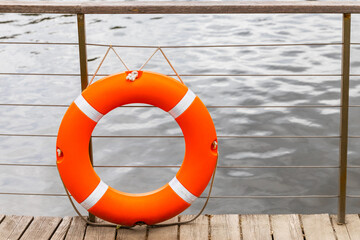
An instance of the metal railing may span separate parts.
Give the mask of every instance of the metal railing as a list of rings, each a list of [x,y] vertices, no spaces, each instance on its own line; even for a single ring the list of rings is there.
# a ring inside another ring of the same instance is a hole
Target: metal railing
[[[343,38],[341,43],[312,43],[290,44],[256,44],[222,45],[160,46],[162,48],[216,48],[239,47],[272,47],[326,45],[337,45],[342,46],[341,74],[180,74],[180,76],[281,76],[328,76],[341,77],[341,105],[333,105],[261,106],[245,105],[221,106],[206,106],[210,108],[329,108],[340,108],[340,135],[330,136],[230,136],[225,135],[217,137],[222,138],[331,138],[340,139],[339,154],[339,165],[316,166],[222,166],[218,168],[339,168],[339,195],[333,195],[272,196],[215,196],[211,198],[338,198],[338,223],[345,223],[346,197],[360,198],[360,196],[346,195],[347,168],[360,168],[360,166],[347,166],[347,152],[349,138],[360,138],[360,136],[348,136],[348,126],[349,120],[348,113],[349,107],[360,107],[360,105],[349,105],[349,76],[360,76],[359,74],[350,75],[350,47],[351,13],[360,13],[360,4],[356,2],[341,1],[333,2],[316,2],[312,1],[300,2],[197,2],[82,2],[73,3],[69,2],[24,2],[2,1],[0,5],[0,13],[34,13],[77,14],[78,43],[44,42],[0,42],[0,44],[16,44],[71,45],[78,46],[79,52],[80,74],[42,73],[0,73],[0,75],[22,75],[71,76],[81,76],[81,90],[85,89],[88,83],[87,53],[86,46],[108,47],[110,45],[86,42],[85,21],[85,14],[219,14],[278,13],[334,13],[343,15]],[[92,136],[96,138],[181,138],[183,136]],[[55,137],[57,135],[0,133],[0,136],[25,137]],[[0,106],[68,107],[68,105],[24,104],[13,104],[1,103]],[[0,163],[0,166],[25,166],[56,167],[56,164],[14,164]],[[65,194],[19,193],[10,193],[0,192],[0,194],[53,196],[65,196]],[[133,46],[111,45],[114,47],[159,48],[159,46]],[[172,168],[180,166],[143,166],[147,167],[168,167]],[[97,166],[101,167],[135,167],[133,166]],[[90,155],[92,161],[92,151],[90,142]],[[108,74],[97,74],[102,77]],[[360,43],[351,43],[355,45],[360,45]],[[93,222],[94,216],[90,215]]]

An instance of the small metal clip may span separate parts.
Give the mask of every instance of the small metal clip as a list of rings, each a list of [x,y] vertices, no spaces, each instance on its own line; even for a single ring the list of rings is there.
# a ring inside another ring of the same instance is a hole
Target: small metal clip
[[[218,144],[217,140],[216,140],[212,142],[211,147],[212,150],[217,150]]]
[[[62,149],[57,148],[57,155],[58,157],[62,157],[63,155],[62,151],[60,150]]]
[[[133,71],[127,75],[126,79],[130,81],[135,81],[135,80],[138,76],[138,72],[137,71]]]

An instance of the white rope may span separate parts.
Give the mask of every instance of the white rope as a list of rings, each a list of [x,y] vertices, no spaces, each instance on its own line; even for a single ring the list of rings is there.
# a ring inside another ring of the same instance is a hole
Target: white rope
[[[111,48],[112,51],[113,49],[113,51],[124,66],[129,72],[130,70],[123,60],[122,59],[115,50],[112,46],[113,45],[109,45],[109,46],[105,54],[97,68],[92,77],[88,85],[89,86],[91,85],[99,70],[107,56]]]
[[[111,46],[109,47],[108,48],[105,54],[97,68],[90,81],[88,84],[89,87],[92,83],[99,70],[103,63],[111,48]]]
[[[130,70],[128,67],[119,55],[111,45],[110,47],[116,55],[118,58],[122,63],[129,72]]]
[[[181,78],[173,66],[170,61],[165,54],[161,48],[159,48],[160,51],[170,66],[176,75],[179,79],[181,83],[185,85]]]
[[[184,83],[179,75],[164,52],[161,48],[162,47],[158,47],[153,53],[147,60],[140,68],[138,71],[141,71],[148,63],[157,52],[160,51],[165,59],[176,75],[179,79],[182,84],[184,84]]]
[[[157,48],[153,53],[141,67],[140,67],[139,71],[140,71],[146,66],[144,65],[148,65],[147,64],[157,52],[157,50],[158,52],[160,48]]]

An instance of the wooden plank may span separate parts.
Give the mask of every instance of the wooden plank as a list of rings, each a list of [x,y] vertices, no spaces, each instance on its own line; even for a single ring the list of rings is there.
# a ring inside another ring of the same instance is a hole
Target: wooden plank
[[[84,240],[90,240],[115,239],[116,233],[116,229],[115,227],[89,226],[88,225],[85,235]]]
[[[344,224],[341,225],[337,224],[337,217],[336,215],[332,215],[330,216],[332,225],[335,232],[335,234],[337,238],[337,240],[351,240],[348,233],[346,225]]]
[[[270,220],[268,215],[241,215],[241,225],[243,237],[243,240],[272,240],[271,233],[270,224]]]
[[[72,219],[72,217],[67,216],[63,218],[60,224],[51,238],[51,240],[63,240],[65,238],[66,234],[68,231],[69,230]]]
[[[3,220],[0,225],[0,240],[9,239],[19,239],[30,223],[32,221],[33,217],[29,216],[6,216]]]
[[[349,214],[347,215],[346,216],[346,224],[347,230],[349,234],[351,240],[358,239],[360,239],[360,222],[359,215],[355,214]]]
[[[211,240],[231,240],[236,239],[236,240],[240,239],[240,222],[239,215],[233,214],[229,214],[225,215],[214,215],[210,217],[210,224]]]
[[[136,2],[132,1],[94,2],[69,2],[59,1],[55,2],[43,1],[2,1],[0,4],[0,12],[15,13],[70,13],[75,14],[79,13],[88,14],[206,14],[229,13],[360,13],[360,5],[355,1],[323,1],[319,2],[307,1],[259,1],[255,2],[251,1],[187,1],[168,1],[162,2],[152,1]]]
[[[86,223],[78,216],[74,217],[73,217],[70,227],[66,235],[66,240],[82,240],[84,237],[85,232],[86,228]]]
[[[188,239],[195,240],[201,240],[208,239],[208,235],[209,235],[208,231],[209,227],[209,219],[207,216],[201,215],[194,221],[190,223],[182,225],[180,225],[179,234],[179,239],[182,240],[190,240]],[[179,221],[181,222],[183,221],[187,221],[193,218],[195,216],[193,215],[183,215],[179,217]]]
[[[270,216],[272,229],[273,233],[274,239],[279,240],[303,240],[303,234],[302,232],[300,220],[298,215],[294,214],[290,214],[288,215],[272,215]]]
[[[306,240],[336,240],[335,234],[330,221],[330,216],[327,214],[316,214],[312,215],[301,215]]]
[[[179,226],[175,225],[173,226],[165,227],[153,228],[149,228],[148,236],[147,240],[174,240],[178,238],[178,230]],[[178,222],[178,218],[177,216],[161,223],[164,224],[174,223]]]
[[[144,240],[146,239],[147,227],[145,226],[136,226],[136,227],[129,229],[118,229],[117,232],[116,240]]]
[[[38,217],[34,217],[34,219],[26,230],[24,234],[22,235],[21,240],[48,240],[52,235],[59,224],[61,222],[62,218],[58,217],[52,217],[36,216]]]

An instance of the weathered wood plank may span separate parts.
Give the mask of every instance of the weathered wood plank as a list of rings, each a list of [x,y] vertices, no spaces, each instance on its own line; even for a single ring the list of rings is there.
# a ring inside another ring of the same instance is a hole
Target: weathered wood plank
[[[136,227],[129,229],[118,229],[117,232],[116,240],[144,240],[146,239],[147,227],[145,226],[136,226]]]
[[[210,217],[210,224],[211,240],[231,240],[236,239],[236,240],[240,239],[240,222],[239,215],[231,214],[227,214],[229,215],[214,215]]]
[[[52,234],[51,240],[63,240],[65,238],[66,234],[68,231],[69,230],[72,219],[72,217],[67,216],[63,218],[60,224],[53,235]]]
[[[132,1],[94,2],[69,2],[59,1],[55,2],[43,1],[2,1],[0,4],[0,12],[17,13],[70,13],[74,14],[78,13],[91,14],[182,14],[205,14],[228,13],[360,13],[360,5],[355,1],[272,1],[216,1],[175,1],[159,2],[155,1],[137,2]]]
[[[178,237],[178,230],[179,226],[175,225],[174,226],[155,228],[149,228],[148,236],[148,240],[176,240]],[[174,223],[178,222],[178,217],[175,217],[161,223],[165,224]]]
[[[347,228],[345,224],[341,225],[337,224],[337,216],[335,215],[331,215],[331,222],[337,238],[337,240],[351,240],[348,233]]]
[[[19,239],[34,217],[30,216],[6,216],[0,225],[0,240],[11,239]]]
[[[241,225],[243,237],[243,240],[272,240],[271,233],[270,224],[270,220],[268,215],[241,215]]]
[[[180,225],[179,234],[180,232],[179,239],[182,240],[190,240],[188,239],[195,240],[201,240],[208,239],[209,218],[207,216],[201,215],[194,221],[188,224],[182,225]],[[195,216],[193,215],[181,215],[179,219],[180,223],[182,221],[187,221],[193,218]]]
[[[330,216],[327,214],[315,214],[313,215],[301,215],[306,240],[336,240],[333,228],[332,227],[330,220]]]
[[[21,240],[48,240],[52,235],[59,224],[61,222],[62,218],[58,217],[50,217],[36,216],[38,217],[34,217],[34,219],[26,230],[24,234],[22,235]]]
[[[74,217],[73,218],[68,231],[66,235],[66,240],[82,240],[84,237],[85,232],[86,228],[86,223],[78,216]]]
[[[273,233],[274,239],[279,240],[303,240],[303,234],[302,232],[300,220],[298,215],[294,214],[291,214],[287,215],[272,215],[270,216]]]
[[[347,230],[349,234],[351,240],[356,239],[360,239],[360,222],[359,215],[355,214],[349,214],[347,215],[346,216],[346,224]]]
[[[111,239],[111,240],[115,239],[116,233],[116,228],[114,227],[110,227],[88,226],[85,234],[84,240],[104,240]]]

